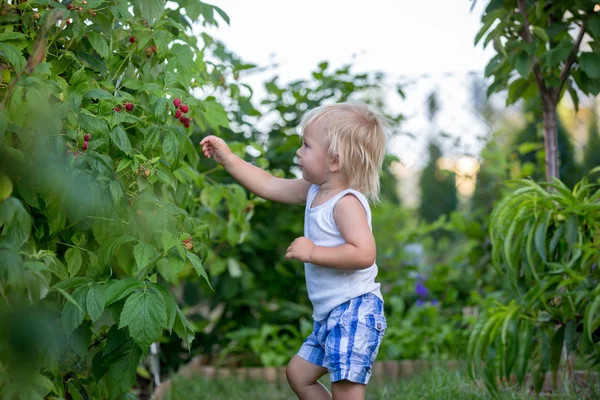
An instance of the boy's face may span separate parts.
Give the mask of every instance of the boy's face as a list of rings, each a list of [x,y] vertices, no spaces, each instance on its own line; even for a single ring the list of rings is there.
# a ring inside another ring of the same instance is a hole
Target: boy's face
[[[302,146],[297,150],[298,164],[302,171],[304,179],[311,183],[320,185],[325,182],[330,171],[330,163],[327,156],[327,152],[326,135],[324,129],[325,125],[323,119],[317,123],[312,123],[305,127]]]

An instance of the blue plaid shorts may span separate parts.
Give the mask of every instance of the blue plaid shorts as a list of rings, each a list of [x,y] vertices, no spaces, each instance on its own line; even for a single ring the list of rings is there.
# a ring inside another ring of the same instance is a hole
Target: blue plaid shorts
[[[321,321],[315,321],[313,331],[300,348],[298,355],[305,360],[328,369],[331,382],[346,380],[362,384],[367,384],[372,373],[371,369],[377,355],[387,325],[383,310],[383,301],[373,294],[369,293],[350,300],[338,306],[331,311],[328,317]]]

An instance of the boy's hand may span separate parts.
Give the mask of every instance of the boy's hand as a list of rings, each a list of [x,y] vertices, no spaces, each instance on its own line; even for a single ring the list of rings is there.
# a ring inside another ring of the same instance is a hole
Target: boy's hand
[[[286,252],[285,259],[293,259],[305,262],[311,262],[311,256],[312,252],[316,246],[311,240],[305,237],[297,237],[288,248]]]
[[[215,136],[211,135],[204,138],[200,143],[203,152],[206,157],[210,158],[212,157],[217,163],[222,164],[226,163],[228,159],[230,159],[233,154],[224,140]]]

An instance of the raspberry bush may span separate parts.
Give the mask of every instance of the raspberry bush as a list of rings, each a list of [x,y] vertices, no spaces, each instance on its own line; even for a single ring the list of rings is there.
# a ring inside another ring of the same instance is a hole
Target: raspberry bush
[[[63,1],[45,0],[9,1],[0,6],[0,319],[0,398],[125,398],[135,384],[136,372],[151,343],[176,335],[188,348],[196,333],[169,289],[168,282],[176,282],[178,274],[192,271],[209,282],[202,264],[215,241],[239,242],[249,230],[246,195],[240,186],[212,184],[200,162],[197,143],[202,134],[230,129],[226,110],[216,96],[224,91],[225,74],[235,68],[235,60],[207,56],[213,41],[206,33],[199,39],[191,35],[191,24],[216,25],[218,19],[228,22],[228,16],[217,7],[196,0],[91,0]]]

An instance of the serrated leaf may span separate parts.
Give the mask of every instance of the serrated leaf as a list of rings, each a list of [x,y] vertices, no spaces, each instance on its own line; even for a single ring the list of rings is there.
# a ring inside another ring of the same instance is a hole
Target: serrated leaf
[[[76,307],[72,302],[67,302],[63,307],[61,317],[61,321],[66,334],[68,336],[82,323],[85,316],[86,303],[88,287],[86,285],[73,290],[72,297],[80,307]]]
[[[210,282],[209,277],[208,277],[206,272],[202,265],[202,264],[198,256],[192,253],[188,252],[187,253],[187,257],[198,274],[200,276],[204,278],[208,284],[210,288],[214,290],[211,285]]]
[[[174,273],[178,273],[182,270],[185,265],[185,260],[179,256],[177,255],[172,254],[167,257],[168,264],[171,269]]]
[[[81,251],[77,248],[69,248],[65,253],[65,258],[67,262],[67,268],[70,276],[75,276],[80,269],[82,265],[82,258]]]
[[[79,113],[79,123],[82,129],[90,133],[95,134],[105,133],[109,131],[105,120],[94,115],[90,114],[86,112]]]
[[[163,152],[169,162],[173,163],[177,160],[179,152],[179,144],[176,135],[172,132],[168,131],[164,138],[163,145]]]
[[[182,340],[187,348],[189,349],[195,337],[195,333],[193,328],[185,316],[177,306],[176,312],[176,316],[174,325],[173,329],[176,333]]]
[[[115,180],[110,182],[110,190],[111,194],[114,204],[119,204],[123,198],[124,194],[121,185],[118,181]]]
[[[137,289],[142,286],[142,282],[136,279],[132,278],[124,278],[126,279],[115,280],[111,280],[105,290],[105,308],[112,304],[123,299],[128,296],[132,293]]]
[[[21,71],[24,67],[26,63],[26,60],[19,49],[13,45],[8,43],[0,43],[0,57],[6,60],[14,67],[15,71]]]
[[[97,32],[92,31],[88,32],[87,36],[91,44],[94,49],[102,58],[106,58],[109,54],[109,49],[108,45],[103,37]]]
[[[126,133],[121,126],[117,125],[113,129],[110,133],[110,137],[113,143],[122,151],[126,154],[130,156],[132,155],[132,148],[131,143]]]
[[[163,14],[165,7],[165,0],[143,0],[138,2],[143,18],[151,25]]]
[[[117,173],[121,171],[131,165],[132,161],[132,159],[128,158],[127,158],[120,160],[120,161],[116,170]]]
[[[52,289],[57,291],[63,295],[66,299],[82,312],[84,311],[74,298],[67,292],[61,288],[56,286],[52,288]]]
[[[153,109],[154,107],[154,114],[156,118],[160,121],[163,121],[166,113],[167,107],[167,99],[163,97],[160,97],[155,103]]]
[[[119,329],[127,326],[131,335],[134,340],[144,351],[147,350],[151,343],[159,339],[161,334],[162,330],[166,328],[167,320],[166,306],[164,297],[152,291],[146,291],[132,294],[128,297],[124,305],[120,318]]]
[[[87,98],[95,99],[100,100],[113,100],[113,95],[109,93],[109,92],[103,89],[99,88],[94,88],[87,92],[84,97]]]
[[[116,359],[111,360],[109,369],[104,379],[111,395],[111,399],[115,399],[121,394],[129,391],[134,385],[136,381],[136,373],[139,361],[142,355],[142,351],[132,340],[122,345],[119,349]]]
[[[171,332],[175,321],[177,305],[173,296],[167,289],[162,286],[158,284],[153,284],[152,287],[158,291],[164,298],[166,307],[167,319],[167,329]]]
[[[86,305],[88,313],[92,321],[96,322],[99,317],[101,316],[104,311],[105,303],[105,295],[104,288],[100,283],[95,283],[89,288],[86,300]]]
[[[21,202],[21,201],[13,197],[9,197],[0,203],[0,227],[2,227],[1,237],[6,241],[14,246],[14,247],[19,248],[29,240],[32,226],[32,221],[31,217]]]
[[[151,245],[143,243],[138,243],[134,248],[134,255],[136,262],[137,268],[137,272],[141,271],[150,264],[150,262],[156,258],[157,254],[155,248]]]

